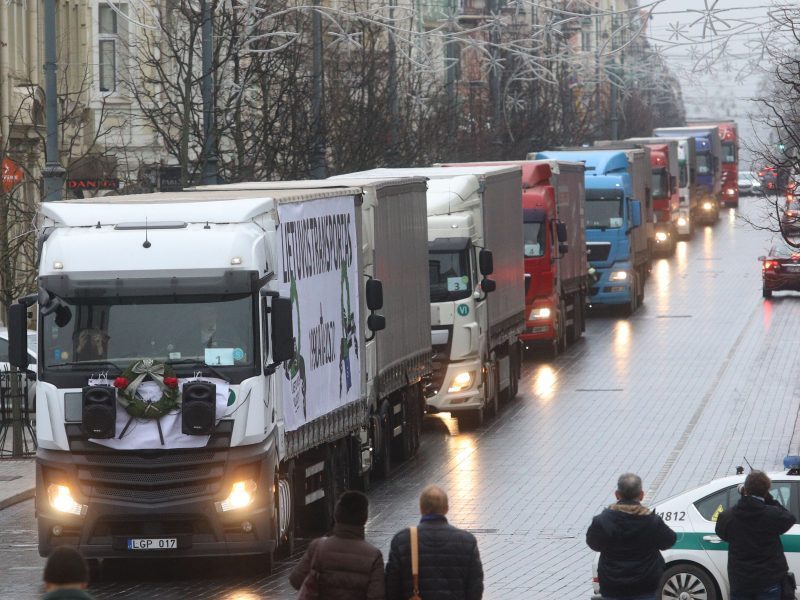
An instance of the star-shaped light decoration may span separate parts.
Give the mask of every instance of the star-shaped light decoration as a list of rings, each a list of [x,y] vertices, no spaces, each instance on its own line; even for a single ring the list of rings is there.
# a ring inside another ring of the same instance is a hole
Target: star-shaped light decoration
[[[725,26],[725,28],[730,29],[730,25],[717,14],[719,11],[716,6],[719,0],[714,0],[711,6],[708,5],[708,0],[704,0],[704,10],[690,9],[686,9],[687,12],[692,12],[700,14],[700,17],[690,24],[690,28],[698,23],[703,22],[703,27],[702,38],[705,39],[708,28],[716,36],[718,33],[715,26],[715,22],[716,22]]]
[[[675,23],[671,23],[667,26],[670,34],[669,39],[678,41],[682,38],[688,39],[686,35],[687,26],[677,21]]]

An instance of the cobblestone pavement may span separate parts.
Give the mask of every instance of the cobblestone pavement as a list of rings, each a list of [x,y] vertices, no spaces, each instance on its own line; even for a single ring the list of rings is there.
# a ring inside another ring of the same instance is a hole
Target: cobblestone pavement
[[[768,234],[751,230],[726,210],[717,226],[698,230],[690,243],[681,242],[674,258],[655,261],[643,308],[629,320],[603,313],[590,320],[584,339],[552,363],[526,362],[519,398],[504,408],[499,418],[477,431],[451,435],[444,420],[429,418],[420,455],[372,490],[368,538],[386,551],[393,532],[416,521],[416,495],[430,481],[443,485],[450,493],[451,521],[476,533],[484,563],[488,599],[577,599],[590,597],[591,555],[582,539],[591,517],[610,501],[617,475],[629,469],[641,474],[652,498],[662,498],[715,477],[729,474],[746,459],[756,467],[776,470],[789,449],[800,449],[800,435],[795,435],[800,401],[794,383],[798,377],[796,324],[800,316],[800,298],[778,294],[773,301],[761,300],[758,256],[768,247]],[[294,598],[285,578],[294,561],[282,562],[270,578],[244,568],[240,561],[216,560],[110,564],[92,590],[97,598],[217,598],[235,600]],[[0,597],[24,600],[37,597],[42,562],[36,553],[32,500],[0,512]]]

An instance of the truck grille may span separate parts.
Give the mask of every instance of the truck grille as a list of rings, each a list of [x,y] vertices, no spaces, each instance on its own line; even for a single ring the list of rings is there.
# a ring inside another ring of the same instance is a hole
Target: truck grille
[[[607,260],[610,253],[611,245],[610,243],[587,243],[588,257],[588,261],[603,261]]]
[[[223,420],[217,425],[209,443],[210,447],[216,446],[221,449],[217,451],[199,450],[171,450],[113,451],[85,440],[79,425],[67,424],[67,432],[77,471],[78,483],[83,494],[93,499],[128,500],[134,503],[153,504],[176,498],[191,498],[220,492],[232,429],[232,422]]]

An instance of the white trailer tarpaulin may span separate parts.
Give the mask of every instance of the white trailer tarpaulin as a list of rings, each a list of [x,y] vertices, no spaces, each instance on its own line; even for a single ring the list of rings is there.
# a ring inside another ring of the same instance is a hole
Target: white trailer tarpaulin
[[[360,346],[359,282],[356,229],[355,198],[344,197],[279,204],[277,270],[280,281],[280,296],[292,299],[296,358],[284,364],[283,412],[286,431],[292,431],[313,420],[361,397]]]

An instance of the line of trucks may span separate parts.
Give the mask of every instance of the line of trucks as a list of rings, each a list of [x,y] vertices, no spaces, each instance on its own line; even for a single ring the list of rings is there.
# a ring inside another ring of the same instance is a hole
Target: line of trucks
[[[425,412],[449,413],[475,427],[517,395],[524,350],[536,348],[554,356],[583,334],[588,306],[608,304],[633,312],[643,299],[652,254],[691,232],[694,223],[719,211],[719,128],[707,126],[655,131],[656,137],[534,153],[525,160],[496,163],[439,164],[429,168],[377,169],[319,180],[202,186],[178,192],[44,203],[39,214],[40,256],[38,291],[9,307],[10,363],[28,369],[26,325],[34,306],[38,323],[38,359],[29,375],[36,377],[36,508],[40,554],[47,555],[58,545],[78,546],[86,558],[264,555],[263,565],[293,551],[295,536],[317,533],[331,524],[335,499],[345,489],[369,487],[370,477],[386,477],[394,464],[416,455]]]

